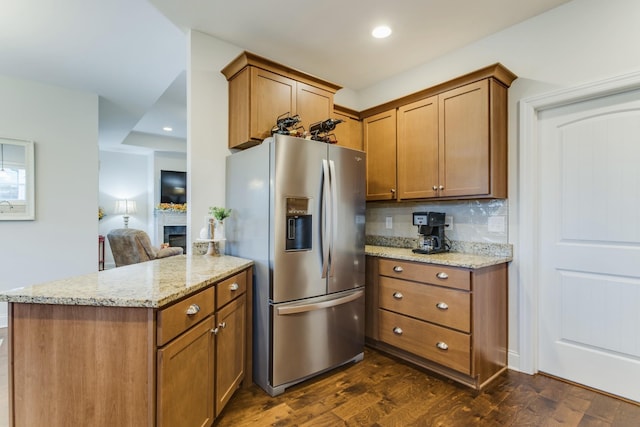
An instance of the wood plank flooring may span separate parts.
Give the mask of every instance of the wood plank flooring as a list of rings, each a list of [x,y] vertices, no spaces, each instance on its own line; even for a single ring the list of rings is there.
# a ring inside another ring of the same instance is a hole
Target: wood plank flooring
[[[448,426],[579,426],[583,427],[600,426],[631,427],[640,426],[640,406],[540,375],[534,377],[509,370],[483,391],[479,393],[450,381],[432,375],[373,350],[367,348],[364,361],[343,367],[290,388],[283,395],[271,398],[256,385],[238,390],[213,427],[266,426],[403,426]],[[8,410],[6,329],[0,329],[0,339],[6,339],[0,347],[0,427],[8,426]]]
[[[238,391],[216,422],[216,427],[237,426],[446,426],[607,426],[625,427],[640,426],[640,406],[540,375],[531,376],[509,370],[480,393],[450,381],[432,375],[368,348],[362,362],[344,367],[290,388],[282,395],[272,398],[255,385]]]

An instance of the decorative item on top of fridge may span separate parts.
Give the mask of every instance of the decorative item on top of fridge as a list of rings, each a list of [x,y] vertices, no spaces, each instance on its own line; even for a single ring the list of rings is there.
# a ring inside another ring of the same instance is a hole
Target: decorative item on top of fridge
[[[272,136],[275,134],[287,135],[299,137],[303,137],[305,133],[304,127],[302,126],[294,127],[299,123],[301,119],[298,115],[291,116],[290,111],[279,116],[276,121],[276,125],[272,128],[271,132]]]
[[[334,134],[330,133],[335,129],[336,125],[344,121],[340,119],[332,119],[330,118],[323,121],[318,122],[310,125],[310,139],[332,144],[336,144],[338,142]]]

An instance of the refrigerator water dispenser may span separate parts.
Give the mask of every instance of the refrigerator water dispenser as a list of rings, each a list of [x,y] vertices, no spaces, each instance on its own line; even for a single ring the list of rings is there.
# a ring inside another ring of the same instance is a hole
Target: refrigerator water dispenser
[[[306,198],[287,198],[286,201],[286,251],[300,251],[312,249],[312,216],[310,213],[310,199]]]

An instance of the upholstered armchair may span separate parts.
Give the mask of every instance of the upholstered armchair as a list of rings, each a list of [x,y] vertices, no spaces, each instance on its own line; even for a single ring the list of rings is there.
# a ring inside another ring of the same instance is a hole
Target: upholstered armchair
[[[151,245],[150,239],[146,232],[136,229],[124,228],[120,229],[111,230],[107,235],[116,266],[117,267],[163,258],[171,256],[183,254],[183,249],[180,247],[157,248]]]

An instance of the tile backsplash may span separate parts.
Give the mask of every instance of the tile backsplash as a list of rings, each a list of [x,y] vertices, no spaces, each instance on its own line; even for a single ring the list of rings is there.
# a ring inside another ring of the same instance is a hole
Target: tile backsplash
[[[394,238],[408,238],[413,239],[417,237],[417,227],[412,225],[412,213],[425,211],[442,212],[453,219],[453,228],[445,230],[445,234],[451,241],[508,244],[508,199],[493,199],[491,200],[474,200],[431,202],[410,202],[398,203],[368,202],[366,208],[366,235]],[[387,228],[387,218],[391,218],[391,228]]]

